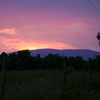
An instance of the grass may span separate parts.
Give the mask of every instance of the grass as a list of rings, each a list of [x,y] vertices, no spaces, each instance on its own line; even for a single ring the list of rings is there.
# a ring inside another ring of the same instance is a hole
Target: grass
[[[88,72],[80,71],[74,71],[67,74],[66,73],[66,77],[64,89],[63,90],[63,85],[62,81],[63,77],[62,75],[63,75],[62,71],[54,70],[36,70],[32,71],[27,71],[11,72],[7,72],[7,76],[5,94],[5,100],[100,100],[100,73],[98,72],[93,72],[92,74],[92,78],[90,82]]]

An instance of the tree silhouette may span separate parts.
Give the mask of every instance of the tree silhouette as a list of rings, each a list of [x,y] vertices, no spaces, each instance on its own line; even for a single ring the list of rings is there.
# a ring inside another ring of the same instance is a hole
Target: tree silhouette
[[[99,47],[100,45],[100,32],[98,32],[97,38],[99,42]]]
[[[65,64],[68,72],[69,69],[80,70],[87,70],[87,72],[90,64],[92,66],[90,67],[94,70],[100,70],[100,66],[99,68],[100,62],[100,55],[96,56],[94,57],[96,58],[89,58],[88,60],[84,60],[82,57],[78,56],[74,57],[70,57],[64,56],[64,57],[57,54],[48,54],[47,56],[43,57],[40,56],[40,54],[37,54],[37,56],[33,55],[35,56],[31,56],[30,51],[28,50],[21,50],[23,51],[19,51],[16,53],[8,54],[8,55],[5,53],[0,54],[0,72],[2,68],[2,64],[3,54],[5,54],[7,59],[6,58],[7,68],[5,69],[10,70],[28,70],[43,69],[53,69],[62,70],[64,65],[65,62]],[[100,37],[98,33],[97,39],[100,40]]]
[[[27,69],[31,66],[29,65],[30,63],[30,59],[31,55],[30,57],[30,51],[28,50],[21,50],[23,51],[18,51],[17,56],[17,65],[18,63],[17,68],[23,70],[23,69]]]

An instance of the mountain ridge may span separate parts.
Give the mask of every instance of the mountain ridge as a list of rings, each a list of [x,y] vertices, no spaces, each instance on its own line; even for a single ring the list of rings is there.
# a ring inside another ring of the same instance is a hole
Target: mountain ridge
[[[39,49],[33,50],[29,50],[32,57],[33,56],[37,56],[37,53],[38,55],[39,53],[42,58],[46,56],[51,53],[52,54],[57,54],[61,56],[74,57],[79,56],[83,58],[84,60],[88,60],[90,58],[95,58],[96,55],[100,55],[100,52],[95,51],[87,49],[63,49],[61,50],[57,49],[53,49],[48,48],[44,49]],[[13,53],[17,53],[18,51],[14,51],[16,52],[11,52]],[[20,51],[22,50],[18,50]],[[9,54],[11,54],[10,52]]]
[[[73,56],[74,57],[79,56],[83,57],[83,59],[87,60],[89,58],[93,58],[97,55],[100,55],[100,52],[95,51],[86,49],[61,49],[63,50],[56,49],[52,49],[46,48],[48,49],[39,49],[33,50],[29,50],[31,54],[31,56],[37,56],[35,55],[40,54],[41,57],[44,57],[51,53],[52,54],[59,54],[61,56],[69,56],[67,57]]]

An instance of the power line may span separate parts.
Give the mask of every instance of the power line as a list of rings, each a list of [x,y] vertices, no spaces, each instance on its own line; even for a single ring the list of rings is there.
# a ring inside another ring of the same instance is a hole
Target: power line
[[[91,1],[87,0],[88,4],[89,4],[95,9],[99,11],[100,14],[100,9],[97,8]]]
[[[95,10],[93,12],[100,16],[100,9],[97,8],[93,3],[88,0],[81,0],[83,3],[87,5],[90,9]]]
[[[96,4],[93,4],[98,7],[96,7],[100,12],[100,7],[99,9],[100,5],[100,0],[94,0],[92,1]]]

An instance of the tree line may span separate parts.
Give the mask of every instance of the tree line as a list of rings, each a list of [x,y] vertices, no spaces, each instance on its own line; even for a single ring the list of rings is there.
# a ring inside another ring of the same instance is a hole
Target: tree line
[[[0,72],[2,67],[2,62],[3,54],[7,55],[5,57],[6,62],[7,70],[16,70],[14,71],[21,70],[28,70],[43,69],[55,69],[62,70],[64,66],[64,63],[67,70],[68,69],[83,70],[88,70],[90,66],[91,68],[91,70],[98,70],[96,71],[100,70],[100,55],[96,56],[94,57],[96,58],[89,58],[87,61],[83,59],[83,58],[79,56],[73,57],[61,56],[57,54],[49,54],[43,58],[39,55],[41,54],[37,54],[37,56],[31,56],[30,51],[28,50],[24,50],[20,51],[16,52],[18,53],[13,53],[9,54],[5,53],[0,54]]]

